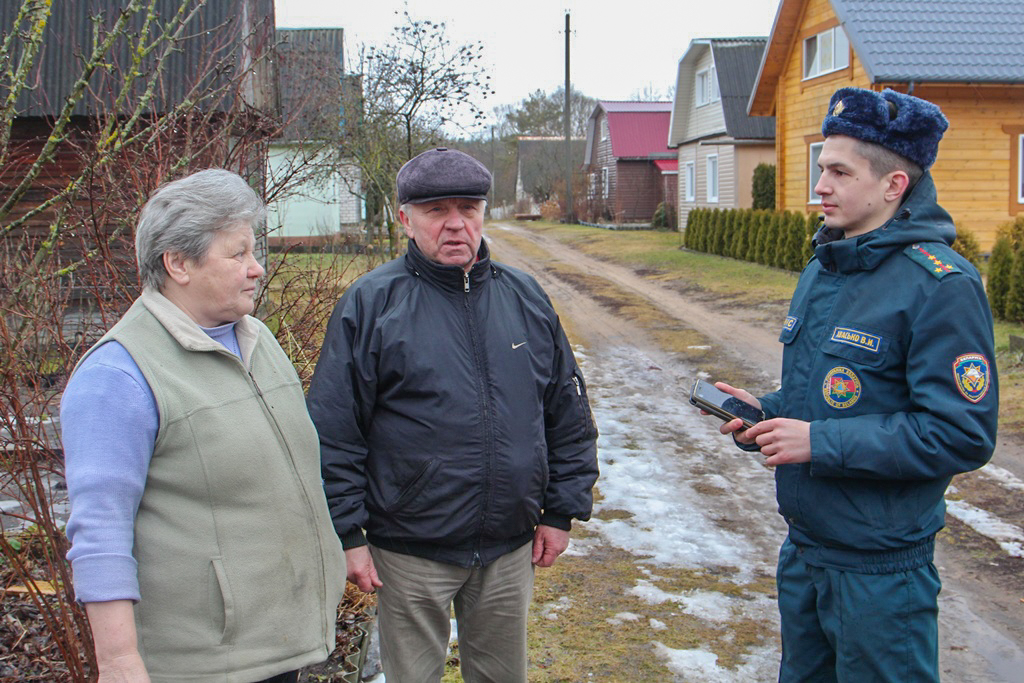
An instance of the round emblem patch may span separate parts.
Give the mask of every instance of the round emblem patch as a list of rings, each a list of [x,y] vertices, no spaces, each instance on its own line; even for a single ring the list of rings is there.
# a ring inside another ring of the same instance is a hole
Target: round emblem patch
[[[859,399],[861,395],[861,382],[854,372],[847,367],[837,366],[827,374],[823,383],[823,392],[824,398],[829,405],[838,409],[846,409],[854,405]]]
[[[953,363],[953,371],[958,390],[969,401],[977,403],[986,395],[990,385],[989,376],[989,363],[983,355],[975,353],[960,355]]]

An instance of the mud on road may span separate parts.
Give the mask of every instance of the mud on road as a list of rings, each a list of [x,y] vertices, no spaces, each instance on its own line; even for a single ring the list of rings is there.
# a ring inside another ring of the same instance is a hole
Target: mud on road
[[[550,651],[572,624],[584,624],[643,648],[656,662],[634,660],[635,680],[774,681],[779,649],[773,577],[777,549],[786,530],[775,510],[772,472],[718,433],[715,419],[700,417],[685,399],[694,377],[733,380],[757,393],[777,388],[782,348],[776,339],[787,305],[776,301],[757,308],[726,306],[693,284],[599,260],[520,225],[499,223],[488,226],[487,235],[496,259],[533,274],[550,295],[578,349],[599,428],[601,469],[595,519],[574,533],[574,544],[559,574],[547,581],[538,573],[538,595],[543,619],[551,622],[553,630],[538,637]],[[955,479],[949,493],[948,528],[940,534],[936,560],[944,581],[940,604],[940,662],[944,680],[957,683],[1007,683],[1019,681],[1024,665],[1024,510],[1024,451],[1018,439],[1002,438],[992,466]],[[591,680],[631,680],[599,655],[589,671]],[[582,589],[564,578],[587,564],[592,563],[580,576]],[[617,574],[594,575],[598,567],[620,567]],[[617,578],[623,583],[613,589],[595,582]],[[594,561],[594,557],[615,554],[618,563]],[[575,602],[586,603],[592,614],[583,616]],[[531,680],[559,680],[531,671]]]

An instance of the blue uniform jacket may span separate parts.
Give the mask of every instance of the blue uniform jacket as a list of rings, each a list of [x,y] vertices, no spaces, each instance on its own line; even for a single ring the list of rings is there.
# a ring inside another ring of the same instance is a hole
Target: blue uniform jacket
[[[992,318],[982,282],[975,268],[949,247],[956,234],[950,216],[937,204],[933,180],[926,173],[895,217],[884,226],[856,238],[835,240],[834,230],[822,229],[816,238],[815,255],[801,274],[780,338],[785,345],[781,390],[760,398],[767,416],[810,421],[811,462],[776,468],[778,509],[789,525],[790,540],[802,548],[808,563],[871,573],[907,570],[931,561],[935,533],[944,526],[944,493],[953,475],[979,468],[991,458],[996,438],[998,401]]]

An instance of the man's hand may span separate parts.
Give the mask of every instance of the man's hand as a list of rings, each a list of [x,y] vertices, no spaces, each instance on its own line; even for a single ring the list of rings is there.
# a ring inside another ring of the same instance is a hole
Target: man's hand
[[[365,593],[372,593],[377,588],[383,585],[377,574],[368,546],[364,545],[344,550],[347,567],[347,578]]]
[[[755,442],[744,429],[744,425],[742,420],[738,418],[724,423],[720,427],[720,432],[725,435],[732,435],[737,442],[746,445],[750,445]],[[760,409],[761,408],[760,401],[746,390],[736,388],[723,382],[716,382],[713,386],[727,393]],[[706,415],[710,413],[702,410],[701,413]]]
[[[539,567],[551,567],[559,556],[568,548],[570,532],[546,525],[540,525],[536,528],[533,544],[532,560],[533,564]]]
[[[758,423],[741,433],[743,438],[757,443],[763,455],[768,456],[763,463],[769,466],[807,462],[811,460],[810,431],[810,422],[787,418],[775,418]]]
[[[98,663],[99,673],[97,683],[150,683],[150,678],[140,655],[136,653],[126,654],[107,661]]]

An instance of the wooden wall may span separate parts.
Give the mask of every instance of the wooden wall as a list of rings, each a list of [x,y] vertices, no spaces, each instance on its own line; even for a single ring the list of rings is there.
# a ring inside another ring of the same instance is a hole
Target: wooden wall
[[[990,250],[999,226],[1010,221],[1024,208],[1016,203],[1015,183],[1019,182],[1014,149],[1017,139],[1015,132],[1024,132],[1024,85],[937,85],[924,83],[916,85],[913,94],[938,104],[950,121],[950,127],[940,145],[938,159],[933,169],[940,204],[949,211],[957,223],[975,234],[984,252]],[[783,74],[776,87],[776,124],[777,208],[803,212],[817,211],[818,205],[809,202],[809,143],[821,140],[820,129],[831,95],[836,89],[848,86],[867,87],[880,90],[887,86],[906,92],[906,85],[881,83],[871,84],[869,76],[855,53],[851,55],[849,68],[807,80],[802,79],[802,51],[804,38],[839,24],[828,0],[809,0],[804,7],[799,33],[790,48]]]

